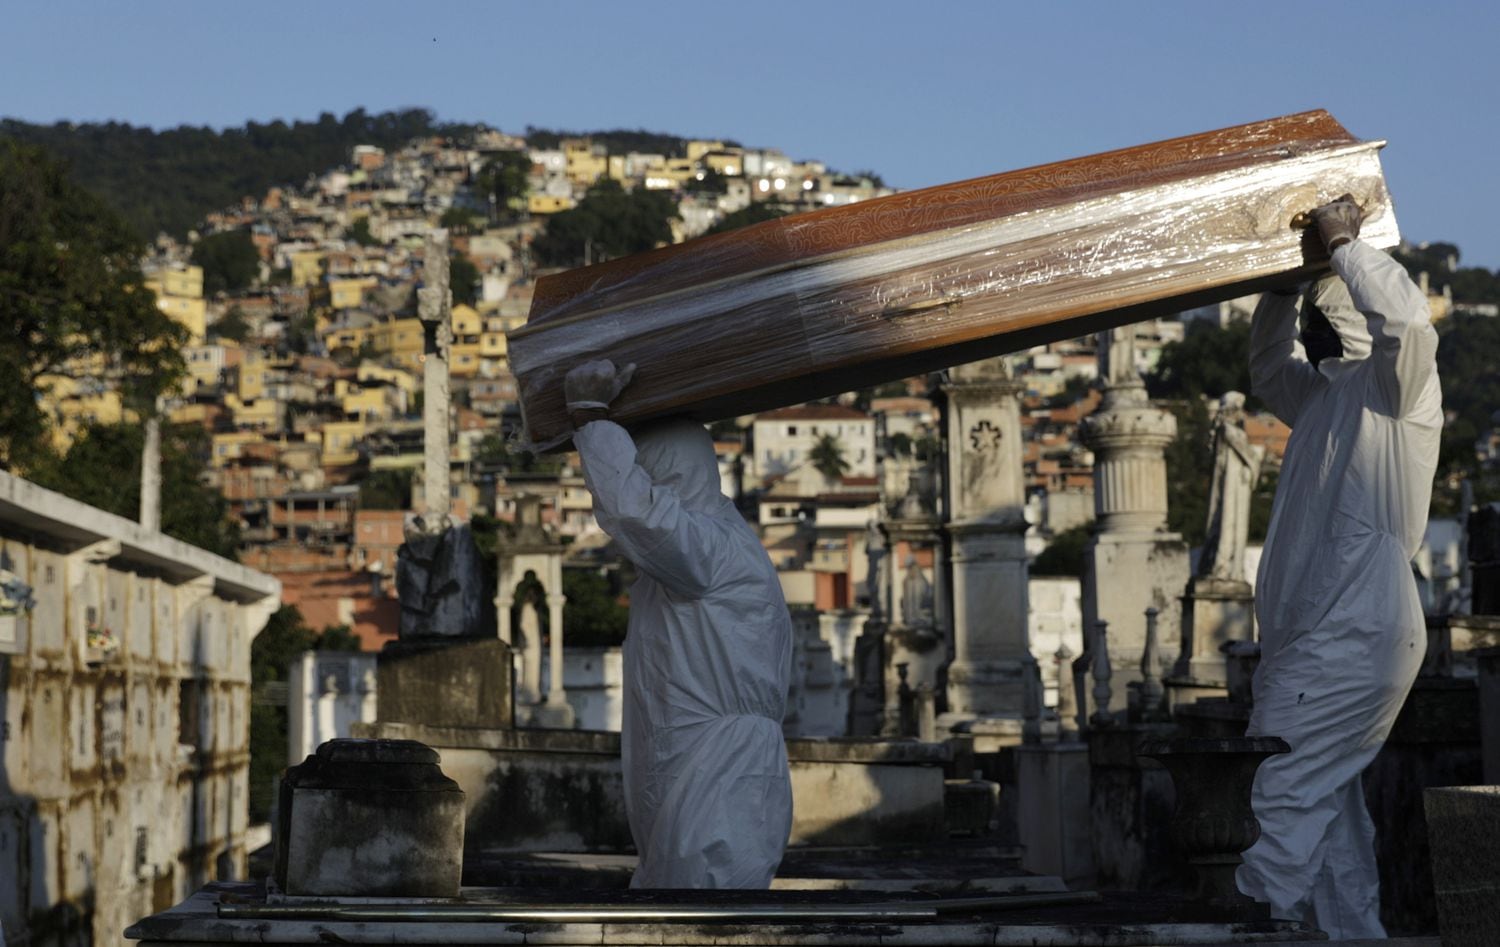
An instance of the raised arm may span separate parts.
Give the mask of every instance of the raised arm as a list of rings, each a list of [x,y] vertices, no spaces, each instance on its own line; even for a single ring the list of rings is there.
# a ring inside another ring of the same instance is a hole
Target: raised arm
[[[1372,353],[1377,387],[1385,406],[1392,415],[1400,418],[1409,414],[1436,369],[1437,334],[1430,323],[1430,310],[1424,295],[1410,278],[1403,267],[1388,255],[1356,239],[1338,247],[1331,256],[1333,268],[1347,285],[1354,305],[1366,318],[1373,345]]]
[[[636,461],[636,446],[626,430],[610,420],[594,420],[582,426],[572,436],[582,463],[584,478],[593,498],[595,519],[636,567],[679,596],[694,597],[702,595],[709,587],[722,542],[714,542],[716,531],[710,519],[685,508],[674,490],[654,484],[649,474]]]
[[[1293,425],[1302,404],[1322,379],[1307,358],[1298,336],[1296,294],[1285,295],[1275,292],[1262,293],[1252,319],[1250,342],[1250,369],[1253,393],[1269,406],[1275,415],[1289,426]]]

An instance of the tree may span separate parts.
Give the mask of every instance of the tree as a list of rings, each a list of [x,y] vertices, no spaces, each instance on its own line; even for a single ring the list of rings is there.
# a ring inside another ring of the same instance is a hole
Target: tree
[[[193,247],[192,262],[203,268],[205,294],[210,296],[225,291],[235,291],[249,287],[259,275],[260,255],[247,230],[232,230],[209,235],[200,239]]]
[[[1080,524],[1057,533],[1030,566],[1029,574],[1035,576],[1081,577],[1084,571],[1085,557],[1091,532],[1090,524]]]
[[[1247,394],[1247,407],[1251,410],[1261,410],[1258,401],[1252,398],[1249,370],[1249,322],[1240,320],[1221,328],[1209,321],[1198,320],[1189,324],[1183,340],[1164,345],[1159,360],[1146,377],[1147,388],[1152,398],[1195,398],[1201,395],[1217,398],[1232,390]]]
[[[576,207],[551,216],[544,232],[535,241],[533,248],[538,258],[550,266],[571,266],[629,255],[672,241],[671,221],[678,218],[677,208],[671,197],[663,192],[639,188],[627,193],[617,181],[605,178],[594,184]]]
[[[809,459],[813,466],[817,470],[830,482],[836,481],[845,475],[851,466],[844,457],[844,448],[837,438],[830,434],[822,434],[809,452]]]
[[[36,147],[0,140],[0,325],[6,330],[0,333],[0,469],[25,468],[45,457],[47,420],[36,394],[55,377],[119,384],[129,408],[150,409],[157,396],[173,388],[186,371],[180,348],[189,340],[187,330],[156,307],[153,295],[145,288],[138,263],[143,248],[119,216],[71,180],[65,168]]]
[[[237,203],[245,196],[263,196],[270,187],[297,183],[347,162],[355,144],[372,144],[389,150],[402,147],[414,138],[442,135],[460,137],[469,134],[472,126],[437,122],[432,112],[420,109],[371,114],[357,108],[341,118],[326,112],[313,121],[253,123],[222,130],[187,126],[159,131],[117,122],[39,125],[13,120],[0,120],[0,137],[40,145],[69,161],[81,186],[107,197],[138,237],[150,238],[163,231],[182,237],[209,213]]]
[[[35,483],[134,521],[139,514],[141,464],[144,445],[143,425],[128,424],[97,424],[86,428],[61,457],[51,457],[28,474]],[[210,447],[207,433],[200,426],[163,424],[161,428],[161,528],[163,533],[232,560],[239,544],[239,526],[230,513],[227,501],[218,491],[202,482]]]
[[[208,329],[210,337],[242,343],[250,336],[252,329],[242,310],[239,306],[231,306],[225,314]]]
[[[523,151],[502,151],[487,162],[475,179],[474,186],[477,193],[489,203],[494,217],[512,216],[525,208],[532,162],[529,154]]]
[[[752,203],[746,207],[728,214],[708,229],[705,235],[727,232],[749,225],[779,218],[787,215],[788,211],[776,205],[767,203]]]
[[[439,220],[439,225],[444,228],[453,230],[459,233],[467,233],[474,229],[478,218],[469,210],[465,208],[454,206],[444,211]]]
[[[286,764],[289,722],[285,698],[277,700],[266,695],[267,685],[288,680],[291,664],[309,650],[359,651],[359,642],[346,625],[328,626],[321,635],[309,627],[296,605],[283,605],[270,618],[251,644],[252,703],[250,718],[250,811],[252,822],[268,819],[280,775]]]
[[[696,176],[685,183],[685,190],[691,193],[711,196],[725,194],[728,189],[728,177],[709,167]]]
[[[371,232],[369,216],[365,215],[355,219],[349,229],[348,235],[351,240],[363,247],[370,247],[379,245],[379,241]]]
[[[568,645],[587,647],[614,647],[624,642],[628,621],[628,608],[619,602],[620,593],[612,587],[609,577],[596,571],[570,568],[563,571],[563,591],[568,603],[564,611],[564,640]]]
[[[481,275],[478,269],[468,258],[461,255],[453,255],[450,259],[450,286],[454,304],[475,305],[479,294]]]
[[[373,510],[409,510],[413,472],[411,468],[389,468],[371,471],[359,485],[359,508]]]

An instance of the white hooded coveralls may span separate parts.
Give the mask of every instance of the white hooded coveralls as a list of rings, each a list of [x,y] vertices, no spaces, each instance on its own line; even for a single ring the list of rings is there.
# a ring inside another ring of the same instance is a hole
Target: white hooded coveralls
[[[1253,390],[1292,430],[1281,471],[1254,598],[1262,645],[1248,734],[1281,736],[1292,752],[1265,760],[1254,782],[1253,805],[1263,833],[1236,876],[1242,892],[1270,904],[1274,917],[1312,920],[1333,938],[1384,937],[1379,917],[1379,881],[1374,852],[1374,827],[1365,805],[1360,778],[1388,735],[1426,653],[1425,622],[1410,563],[1424,535],[1443,421],[1435,357],[1437,342],[1424,295],[1391,257],[1357,240],[1335,250],[1331,261],[1338,278],[1317,283],[1312,297],[1341,337],[1343,356],[1310,364],[1298,339],[1295,298],[1264,294],[1253,318],[1250,355]]]
[[[588,423],[573,435],[598,522],[640,572],[632,588],[627,639],[623,648],[625,697],[622,730],[622,762],[627,813],[640,860],[631,886],[675,888],[767,888],[779,865],[790,832],[792,808],[788,763],[782,730],[791,666],[791,622],[775,571],[757,536],[722,493],[713,442],[701,424],[674,419],[645,429],[636,443],[622,427],[606,420]]]

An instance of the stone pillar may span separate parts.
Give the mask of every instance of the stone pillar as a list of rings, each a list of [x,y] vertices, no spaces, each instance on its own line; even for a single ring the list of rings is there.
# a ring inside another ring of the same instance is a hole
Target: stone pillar
[[[559,567],[558,584],[550,588],[546,598],[549,608],[549,684],[545,702],[537,707],[534,718],[537,725],[551,728],[570,729],[576,725],[575,713],[568,701],[563,681],[563,606],[566,600],[560,591],[552,592],[551,588],[560,588],[560,571]]]
[[[1022,386],[1012,378],[1008,363],[1001,357],[952,368],[945,384],[948,506],[946,530],[950,543],[953,657],[947,672],[947,712],[942,722],[951,726],[982,717],[1005,717],[1014,721],[1018,739],[1025,687],[1023,663],[1029,655],[1025,500],[1019,404]]]
[[[146,420],[142,460],[139,511],[139,523],[145,529],[154,533],[160,531],[160,498],[162,481],[160,443],[160,402],[158,402],[158,411]]]
[[[1188,552],[1179,535],[1167,530],[1167,490],[1164,451],[1176,436],[1176,419],[1169,413],[1152,407],[1134,363],[1132,326],[1101,334],[1102,376],[1106,379],[1101,407],[1080,426],[1083,442],[1094,454],[1096,524],[1086,556],[1082,586],[1084,627],[1093,628],[1101,620],[1108,622],[1108,648],[1114,655],[1139,656],[1146,645],[1145,612],[1155,607],[1160,615],[1159,634],[1168,640],[1180,640],[1180,609],[1178,599],[1188,580]],[[1139,669],[1129,660],[1122,667],[1109,710],[1124,710],[1130,683],[1140,679]]]
[[[423,285],[418,292],[418,314],[424,328],[424,397],[423,414],[424,436],[424,504],[430,522],[441,522],[450,512],[449,429],[450,392],[449,359],[452,337],[449,274],[448,235],[446,230],[435,229],[428,232],[424,254]]]

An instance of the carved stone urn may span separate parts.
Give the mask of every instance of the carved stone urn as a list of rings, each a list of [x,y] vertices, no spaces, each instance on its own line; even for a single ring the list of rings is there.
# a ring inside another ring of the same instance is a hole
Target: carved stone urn
[[[1237,920],[1268,919],[1270,907],[1239,892],[1234,873],[1243,860],[1241,853],[1253,845],[1260,836],[1260,827],[1252,811],[1251,794],[1255,773],[1266,757],[1290,751],[1288,744],[1278,737],[1244,737],[1227,739],[1191,738],[1146,740],[1140,747],[1139,755],[1156,759],[1170,772],[1177,796],[1171,833],[1174,842],[1195,870],[1197,881],[1196,899],[1223,909]]]

